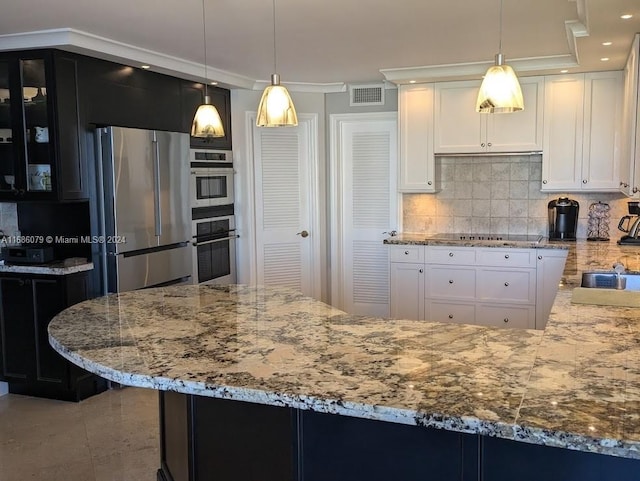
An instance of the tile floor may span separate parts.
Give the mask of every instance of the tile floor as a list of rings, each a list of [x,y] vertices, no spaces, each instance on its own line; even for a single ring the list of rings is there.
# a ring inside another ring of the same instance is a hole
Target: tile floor
[[[0,397],[0,481],[155,481],[159,460],[158,391],[127,387],[119,389],[110,390],[79,403],[64,402],[10,394]]]

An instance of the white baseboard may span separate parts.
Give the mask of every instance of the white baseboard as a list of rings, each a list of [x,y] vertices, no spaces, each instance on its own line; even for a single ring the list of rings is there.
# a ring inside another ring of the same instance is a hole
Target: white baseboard
[[[4,382],[0,382],[0,396],[4,396],[4,395],[8,394],[9,390],[8,387],[8,383]]]

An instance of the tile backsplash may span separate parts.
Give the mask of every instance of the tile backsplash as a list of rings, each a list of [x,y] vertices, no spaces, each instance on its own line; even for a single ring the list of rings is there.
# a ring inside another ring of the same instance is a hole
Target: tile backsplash
[[[0,203],[0,230],[6,235],[15,235],[19,229],[18,225],[17,204],[15,203]]]
[[[435,158],[441,173],[441,190],[435,194],[402,194],[403,233],[442,233],[461,232],[476,233],[548,235],[548,201],[566,196],[579,202],[580,208],[577,234],[578,238],[586,238],[589,207],[592,203],[600,201],[611,205],[609,235],[613,240],[624,234],[616,229],[619,219],[627,213],[627,197],[618,193],[541,193],[542,155],[506,156],[450,157]]]

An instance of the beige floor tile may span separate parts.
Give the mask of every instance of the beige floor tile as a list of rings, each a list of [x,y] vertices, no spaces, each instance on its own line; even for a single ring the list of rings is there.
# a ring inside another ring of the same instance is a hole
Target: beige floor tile
[[[108,391],[79,403],[70,403],[10,394],[0,398],[0,481],[124,481],[128,480],[145,481],[154,481],[159,463],[158,395],[156,391],[134,388],[122,388]]]

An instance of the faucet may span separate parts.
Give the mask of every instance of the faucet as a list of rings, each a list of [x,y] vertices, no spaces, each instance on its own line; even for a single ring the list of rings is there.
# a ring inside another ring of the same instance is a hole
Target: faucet
[[[626,270],[624,264],[619,261],[613,264],[613,268],[616,274],[616,289],[623,290],[626,288],[626,278],[621,276]]]

